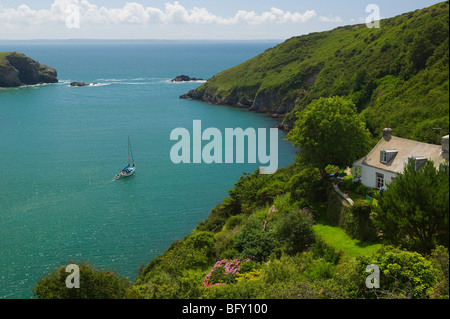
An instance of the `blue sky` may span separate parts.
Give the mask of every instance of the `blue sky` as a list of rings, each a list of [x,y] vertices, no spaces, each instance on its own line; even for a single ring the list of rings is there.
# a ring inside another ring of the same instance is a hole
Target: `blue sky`
[[[76,38],[113,39],[211,39],[215,40],[248,39],[283,39],[312,32],[329,30],[342,25],[364,23],[367,16],[366,7],[370,4],[375,4],[379,7],[381,19],[433,5],[441,1],[431,0],[354,0],[346,1],[318,0],[314,1],[300,0],[253,0],[247,1],[229,0],[225,1],[207,0],[138,0],[132,1],[112,0],[0,0],[0,40],[27,39],[72,39]]]

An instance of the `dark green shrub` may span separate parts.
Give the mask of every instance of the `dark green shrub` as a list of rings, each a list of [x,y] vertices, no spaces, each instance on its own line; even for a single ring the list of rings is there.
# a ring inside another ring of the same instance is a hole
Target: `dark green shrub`
[[[313,249],[312,248],[313,256],[316,258],[322,258],[329,262],[334,264],[337,265],[341,259],[341,258],[343,254],[342,252],[337,250],[331,246],[327,244],[322,240],[320,238],[316,237]]]
[[[304,251],[310,247],[315,242],[314,233],[312,229],[314,222],[312,215],[301,210],[293,209],[278,221],[276,227],[276,237],[284,246],[288,255],[295,255],[296,253]]]
[[[286,183],[283,182],[278,180],[275,180],[267,185],[267,186],[258,191],[257,196],[260,205],[264,205],[270,203],[272,203],[275,198],[280,195],[284,194],[285,192]]]
[[[358,239],[362,241],[376,241],[377,237],[377,232],[375,227],[370,217],[371,213],[371,205],[370,201],[366,200],[358,200],[350,208],[350,212],[351,216],[348,227],[348,233],[354,238]]]
[[[216,258],[217,260],[226,259],[231,259],[235,257],[238,253],[236,249],[235,248],[235,241],[237,233],[235,232],[226,232],[219,235],[218,236],[216,242],[215,248],[216,254]]]
[[[279,244],[272,231],[264,231],[263,224],[256,221],[251,221],[245,225],[240,233],[236,237],[235,248],[239,253],[239,258],[252,258],[252,260],[259,262],[265,261],[274,252],[279,251]]]
[[[288,182],[286,188],[291,194],[292,200],[306,200],[310,202],[314,202],[320,198],[324,192],[322,185],[322,182],[319,170],[317,168],[307,167],[300,172],[292,176]]]
[[[66,266],[61,266],[56,270],[51,268],[51,273],[45,277],[41,278],[34,288],[34,295],[41,299],[122,299],[135,297],[131,291],[132,283],[125,278],[119,277],[116,273],[91,266],[89,263],[83,262],[78,264],[80,279],[80,287],[69,289],[66,285],[66,280],[70,273],[66,272]]]
[[[231,216],[227,221],[223,228],[224,231],[228,231],[232,230],[236,227],[242,224],[244,220],[245,216],[241,215],[237,215],[235,216]]]

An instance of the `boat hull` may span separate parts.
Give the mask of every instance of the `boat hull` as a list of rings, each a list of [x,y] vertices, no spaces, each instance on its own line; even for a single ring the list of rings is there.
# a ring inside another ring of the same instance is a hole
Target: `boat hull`
[[[123,170],[114,177],[115,180],[119,180],[118,179],[127,177],[131,176],[135,174],[135,168],[133,167],[131,167]]]

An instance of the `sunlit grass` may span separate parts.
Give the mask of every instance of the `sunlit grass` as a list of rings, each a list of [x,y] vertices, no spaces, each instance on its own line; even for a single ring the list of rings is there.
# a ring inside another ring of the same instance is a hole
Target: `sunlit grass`
[[[313,229],[317,236],[318,236],[327,244],[342,252],[350,257],[357,257],[365,255],[370,255],[381,247],[381,244],[377,244],[365,242],[356,239],[352,239],[349,235],[347,235],[343,229],[335,226],[324,225],[322,224],[313,225]]]

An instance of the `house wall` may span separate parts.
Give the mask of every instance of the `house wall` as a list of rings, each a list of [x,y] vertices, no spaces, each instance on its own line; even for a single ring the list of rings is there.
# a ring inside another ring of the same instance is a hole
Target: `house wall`
[[[394,178],[394,180],[397,175],[396,173],[387,171],[377,168],[372,167],[370,166],[362,165],[361,183],[365,186],[368,187],[373,188],[377,188],[377,173],[385,175],[384,176],[384,185],[387,185],[391,183],[393,177]]]

